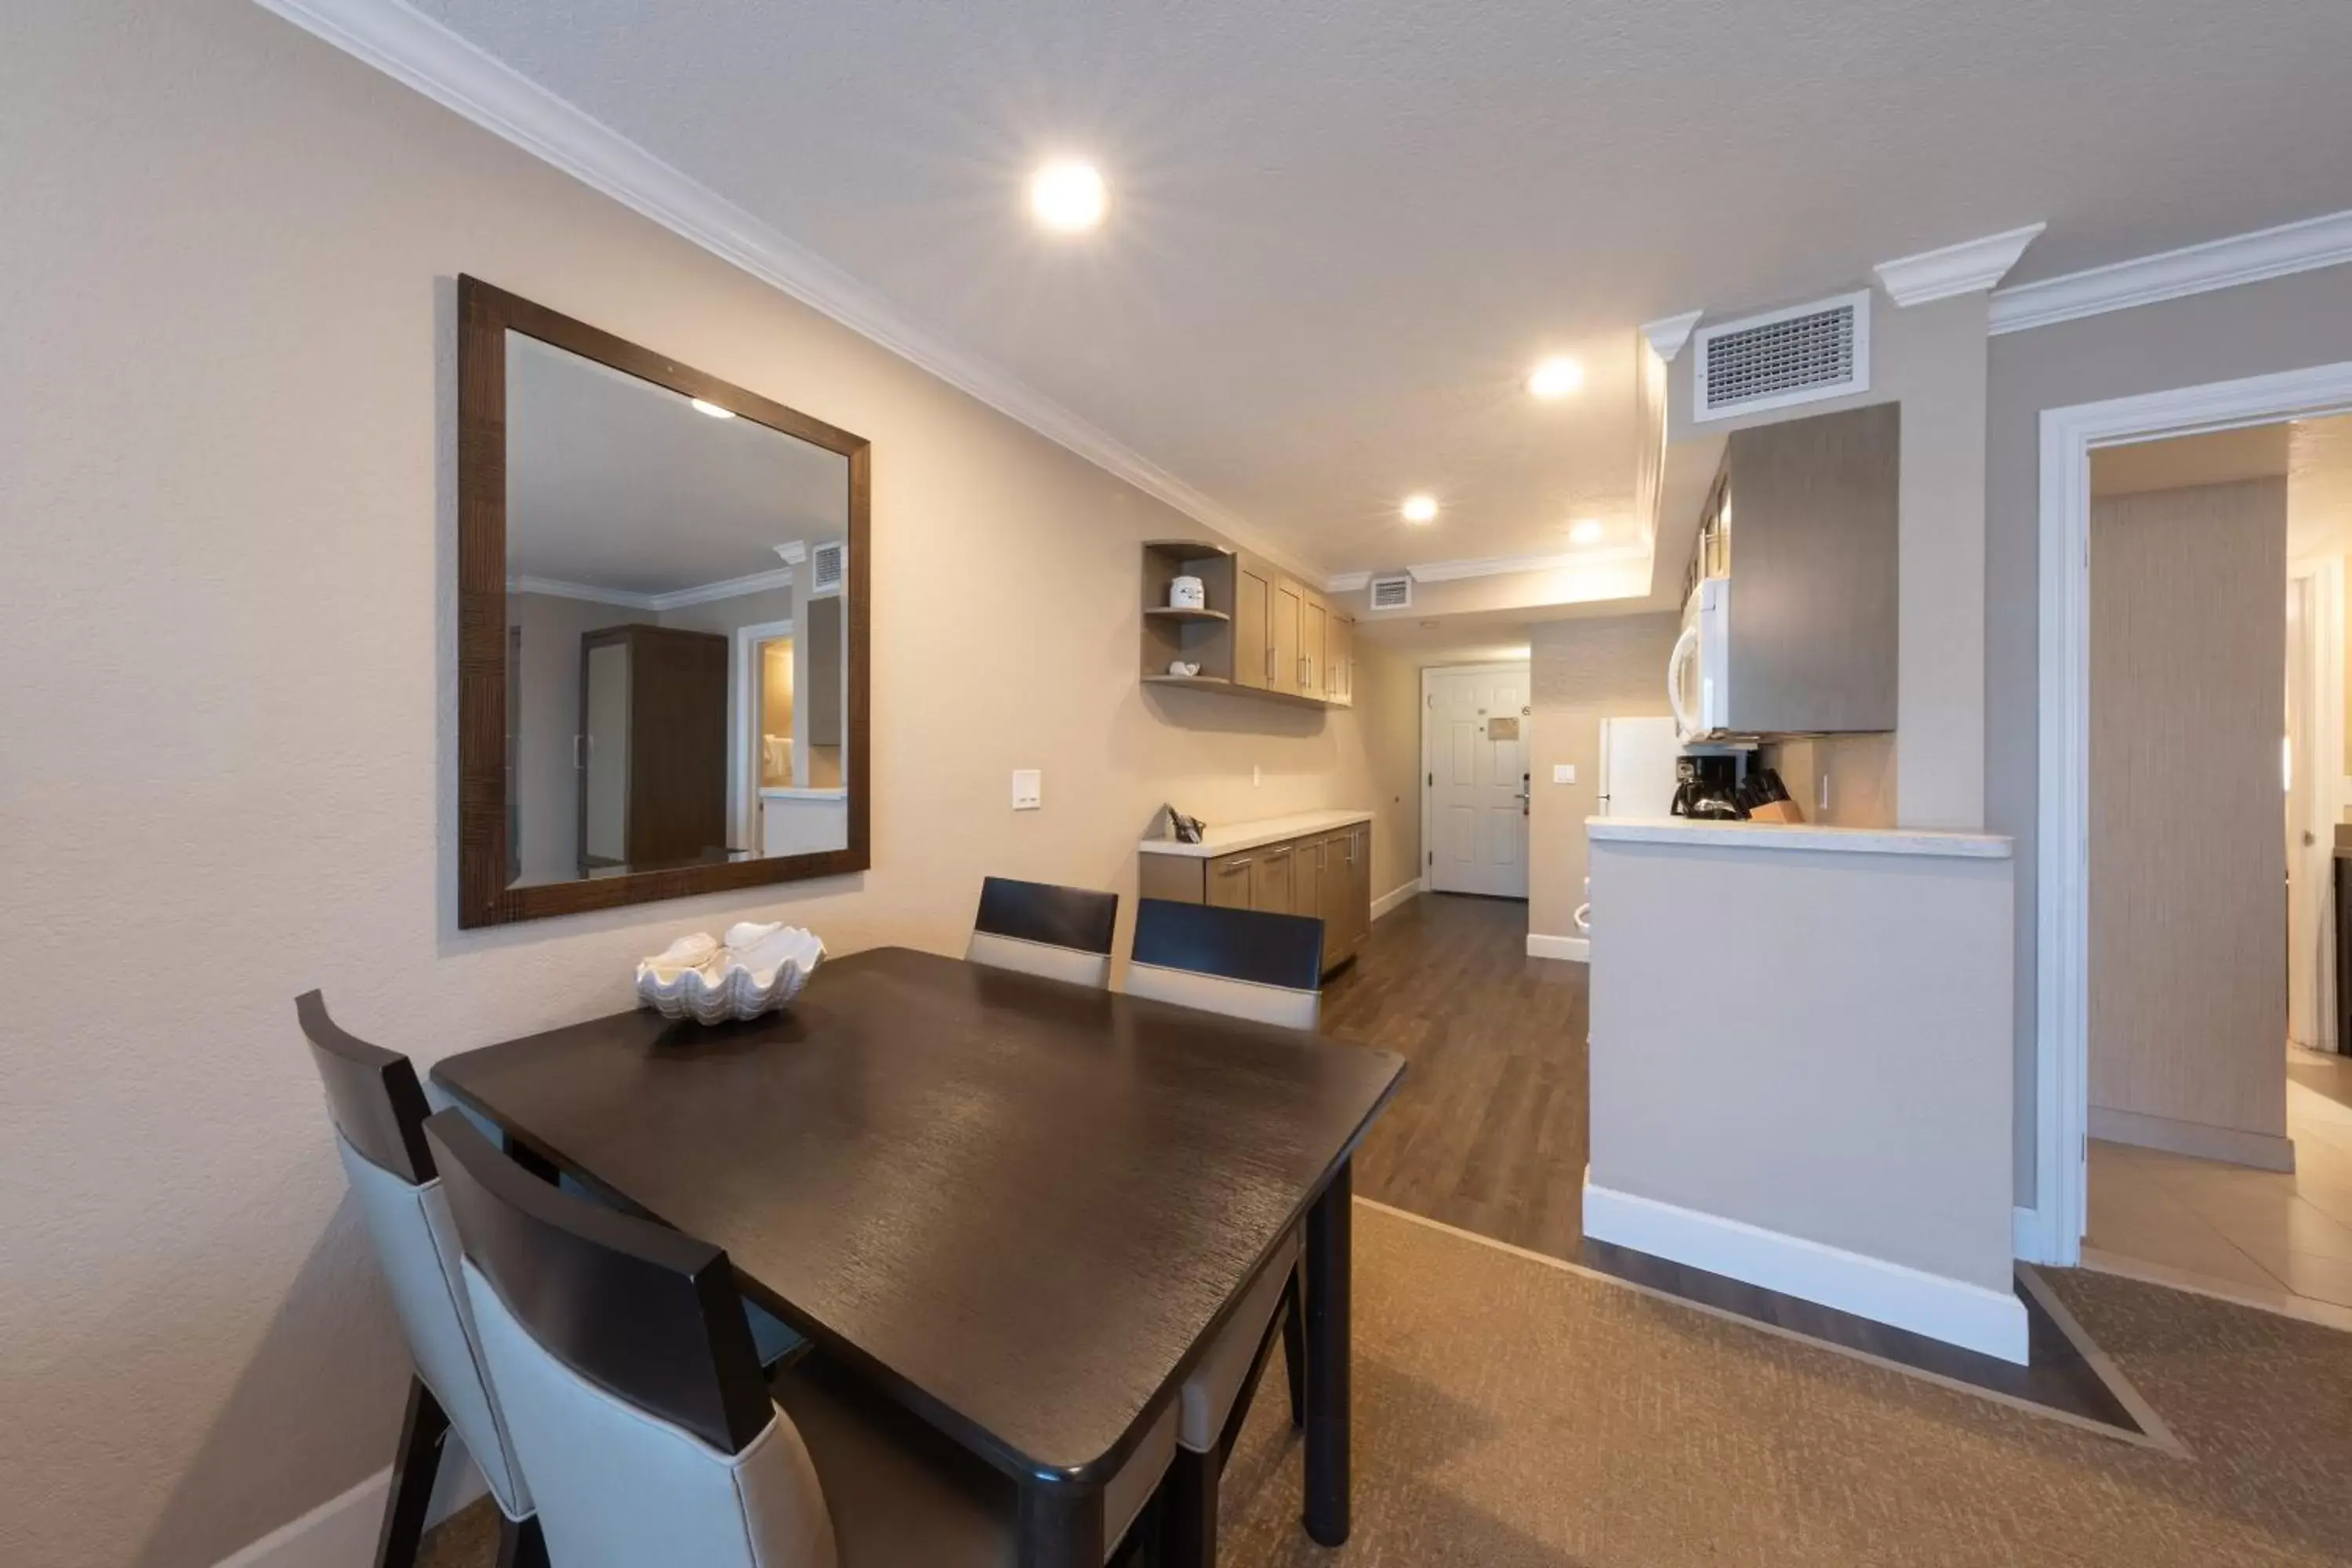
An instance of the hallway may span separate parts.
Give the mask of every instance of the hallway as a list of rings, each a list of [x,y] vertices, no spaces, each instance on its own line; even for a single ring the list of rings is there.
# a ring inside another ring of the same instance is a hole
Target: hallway
[[[1502,1241],[1573,1261],[1580,1257],[1582,1175],[1587,1158],[1587,966],[1525,956],[1526,905],[1518,900],[1423,893],[1376,922],[1364,952],[1326,986],[1322,1031],[1352,1042],[1393,1049],[1410,1059],[1410,1073],[1394,1103],[1369,1134],[1355,1162],[1357,1194]]]

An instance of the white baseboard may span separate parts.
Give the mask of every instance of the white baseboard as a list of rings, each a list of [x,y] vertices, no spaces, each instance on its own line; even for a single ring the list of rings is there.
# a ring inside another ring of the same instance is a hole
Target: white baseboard
[[[1583,1227],[1586,1237],[1657,1256],[2021,1364],[2028,1362],[2028,1318],[2017,1296],[1716,1215],[1600,1186],[1588,1180],[1583,1190]]]
[[[2295,1169],[2293,1141],[2288,1137],[2094,1106],[2087,1110],[2087,1131],[2090,1138],[2145,1147],[2191,1157],[2244,1165],[2277,1173],[2291,1173]]]
[[[1589,938],[1549,935],[1530,932],[1526,939],[1526,950],[1528,957],[1589,963]]]
[[[389,1466],[223,1560],[215,1568],[363,1568],[373,1562],[391,1481]],[[428,1529],[487,1494],[487,1483],[478,1467],[471,1463],[454,1430],[449,1435],[427,1520]]]
[[[1370,909],[1370,918],[1377,920],[1412,899],[1424,889],[1424,882],[1417,879],[1397,888],[1373,900]]]

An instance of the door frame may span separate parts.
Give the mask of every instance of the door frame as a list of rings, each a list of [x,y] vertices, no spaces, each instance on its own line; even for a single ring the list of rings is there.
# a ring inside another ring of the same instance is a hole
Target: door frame
[[[760,849],[762,828],[753,809],[754,795],[750,784],[756,763],[748,742],[757,692],[756,668],[751,654],[759,644],[781,637],[796,635],[794,618],[740,626],[731,633],[730,659],[729,745],[729,818],[730,832],[742,834],[746,847]],[[794,758],[796,783],[802,760],[797,746]],[[794,695],[796,712],[801,699],[797,690]]]
[[[1424,779],[1419,787],[1421,839],[1424,864],[1417,868],[1416,889],[1422,892],[1433,891],[1433,812],[1432,803],[1433,763],[1431,748],[1432,677],[1498,671],[1520,671],[1528,678],[1528,713],[1523,717],[1522,745],[1527,744],[1532,728],[1532,658],[1518,659],[1501,659],[1422,667],[1420,673],[1420,768]],[[1530,847],[1527,852],[1531,897],[1532,870]],[[1531,840],[1531,800],[1528,813]]]
[[[2301,826],[2318,835],[2329,835],[2347,804],[2345,750],[2345,575],[2343,556],[2290,558],[2288,587],[2303,595],[2305,667],[2298,676],[2307,683],[2302,751],[2292,759],[2308,791]],[[2317,1049],[2341,1050],[2337,1024],[2339,1001],[2335,983],[2336,913],[2332,902],[2332,864],[2318,890],[2315,914],[2305,945],[2305,970],[2294,990],[2306,995],[2313,1010],[2311,1041]],[[2290,844],[2290,878],[2305,874],[2313,858],[2332,859],[2332,847],[2323,847],[2320,855]],[[2290,994],[2290,1038],[2294,1037],[2294,994]],[[2291,949],[2290,980],[2296,979]],[[2294,733],[2292,700],[2289,733]]]
[[[2086,1222],[2089,919],[2089,559],[2091,452],[2101,447],[2352,412],[2352,361],[2317,367],[2045,409],[2039,420],[2039,700],[2037,773],[2034,1204],[2013,1210],[2014,1250],[2028,1262],[2077,1265]]]

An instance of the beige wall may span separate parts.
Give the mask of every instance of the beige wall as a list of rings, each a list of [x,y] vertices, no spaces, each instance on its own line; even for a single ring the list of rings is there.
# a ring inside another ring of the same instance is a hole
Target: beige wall
[[[2011,1260],[2006,1034],[2010,860],[1601,841],[1593,858],[1596,922],[1591,1039],[1591,1184],[2008,1294]],[[1694,910],[1705,923],[1705,960],[1692,953]]]
[[[1137,541],[1192,528],[1161,505],[248,4],[37,0],[13,7],[0,65],[0,184],[15,244],[0,248],[0,507],[11,546],[0,581],[2,925],[20,974],[109,975],[101,998],[79,983],[23,986],[0,1061],[0,1348],[11,1418],[0,1424],[0,1562],[205,1565],[382,1468],[396,1433],[405,1359],[346,1195],[289,999],[318,984],[351,1027],[423,1059],[627,1005],[630,964],[680,932],[760,913],[811,924],[841,953],[883,941],[958,949],[986,871],[1133,889],[1133,843],[1164,799],[1216,820],[1338,805],[1377,805],[1377,892],[1411,877],[1417,718],[1412,674],[1366,647],[1357,711],[1328,714],[1137,686]],[[466,933],[455,930],[453,282],[464,269],[874,440],[875,868],[865,877]],[[1008,773],[1043,768],[1045,809],[1011,814]]]
[[[2035,1055],[2039,648],[2039,417],[2044,409],[2352,360],[2352,266],[2341,266],[1993,338],[1989,360],[1985,666],[1987,826],[2017,840],[2014,1171],[2019,1202],[2031,1205],[2034,1195]]]
[[[1892,745],[1893,788],[1873,791],[1874,816],[1909,826],[1972,830],[1984,825],[1984,664],[1986,296],[1972,293],[1904,310],[1880,293],[1873,300],[1871,389],[1865,394],[1697,426],[1691,421],[1689,351],[1674,364],[1674,438],[1678,442],[1716,437],[1735,429],[1893,400],[1902,406],[1899,543],[1897,729]],[[1865,749],[1854,762],[1874,770],[1882,760]]]
[[[1892,733],[1829,737],[1788,742],[1762,749],[1763,762],[1776,771],[1808,822],[1840,826],[1881,827],[1895,826],[1897,738]],[[1827,776],[1829,807],[1822,807],[1823,776]]]
[[[2099,498],[2091,508],[2090,637],[2090,832],[2089,1103],[2094,1134],[2191,1152],[2285,1160],[2286,936],[2282,895],[2286,871],[2279,756],[2284,720],[2286,486],[2281,478]]]
[[[1661,615],[1542,623],[1531,627],[1531,775],[1528,929],[1531,934],[1575,937],[1574,910],[1582,902],[1588,852],[1584,820],[1598,809],[1600,721],[1604,718],[1669,715],[1664,673],[1680,626],[1676,615]],[[1551,784],[1553,765],[1574,763],[1578,781],[1572,784]]]

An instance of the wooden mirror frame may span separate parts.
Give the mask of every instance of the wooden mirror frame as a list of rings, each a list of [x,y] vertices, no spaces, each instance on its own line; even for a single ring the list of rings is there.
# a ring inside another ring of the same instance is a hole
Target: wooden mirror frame
[[[871,751],[869,717],[870,445],[869,441],[467,276],[457,278],[458,926],[468,929],[755,886],[859,872],[870,868]],[[506,335],[509,330],[685,395],[710,402],[760,424],[848,458],[845,754],[848,839],[845,848],[518,887],[507,886],[505,717],[507,698]]]

